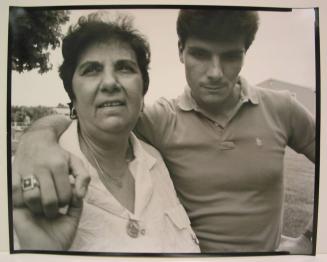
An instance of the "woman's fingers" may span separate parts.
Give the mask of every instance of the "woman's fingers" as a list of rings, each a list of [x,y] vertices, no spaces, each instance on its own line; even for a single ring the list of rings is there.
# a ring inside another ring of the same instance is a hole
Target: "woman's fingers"
[[[78,198],[82,198],[85,196],[91,178],[84,165],[82,161],[77,157],[72,154],[70,156],[70,171],[74,177],[75,179],[75,191]]]
[[[76,224],[78,224],[82,212],[83,204],[83,198],[77,195],[75,190],[75,192],[73,194],[70,206],[69,207],[67,213],[68,216],[75,219],[76,220]]]

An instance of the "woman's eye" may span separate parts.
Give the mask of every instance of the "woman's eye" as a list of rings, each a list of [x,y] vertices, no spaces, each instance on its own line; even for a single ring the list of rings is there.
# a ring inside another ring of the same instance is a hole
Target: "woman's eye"
[[[135,71],[134,67],[130,65],[126,64],[119,64],[118,66],[117,64],[117,69],[119,72],[126,73],[134,73]]]
[[[93,75],[101,71],[102,70],[102,66],[98,64],[91,64],[87,65],[84,69],[83,68],[82,75]]]

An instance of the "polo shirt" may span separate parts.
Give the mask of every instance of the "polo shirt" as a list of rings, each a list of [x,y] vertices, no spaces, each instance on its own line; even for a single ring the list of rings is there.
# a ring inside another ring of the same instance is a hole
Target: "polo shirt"
[[[160,151],[168,168],[177,193],[189,216],[193,228],[200,242],[201,252],[212,252],[273,251],[278,247],[282,229],[284,190],[284,180],[283,176],[285,147],[289,146],[299,153],[310,156],[315,150],[315,121],[308,111],[287,91],[275,91],[251,86],[241,77],[239,84],[241,88],[241,101],[226,123],[217,123],[204,114],[197,106],[187,86],[183,94],[175,99],[169,100],[162,98],[152,105],[147,106],[136,127],[137,134]]]
[[[151,146],[137,139],[135,135],[131,134],[131,141],[135,158],[128,165],[135,181],[135,205],[134,214],[121,205],[102,183],[95,169],[88,161],[80,149],[77,131],[77,121],[75,120],[63,134],[59,142],[61,146],[81,159],[90,175],[91,179],[84,201],[83,209],[75,238],[70,249],[72,251],[105,252],[138,252],[147,253],[156,252],[160,253],[164,252],[177,253],[185,252],[192,253],[199,252],[198,241],[190,226],[190,222],[184,209],[178,199],[166,167],[159,153]],[[137,223],[138,229],[129,227],[131,219]],[[132,231],[133,238],[127,231]]]

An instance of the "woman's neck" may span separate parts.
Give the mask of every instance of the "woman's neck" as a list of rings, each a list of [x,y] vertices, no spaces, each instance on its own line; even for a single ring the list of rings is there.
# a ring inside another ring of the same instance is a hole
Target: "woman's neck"
[[[129,134],[100,134],[101,132],[94,134],[88,132],[82,128],[79,128],[79,136],[81,147],[82,152],[86,155],[89,161],[94,165],[94,157],[98,161],[103,165],[113,166],[120,165],[128,159],[130,154],[129,143]]]
[[[130,144],[128,135],[107,135],[105,140],[101,139],[101,131],[94,136],[82,129],[79,129],[79,138],[81,150],[92,165],[96,170],[99,178],[108,191],[119,201],[121,205],[128,209],[130,212],[134,212],[135,194],[135,184],[133,176],[129,169],[128,163],[133,157],[133,152],[132,145]]]

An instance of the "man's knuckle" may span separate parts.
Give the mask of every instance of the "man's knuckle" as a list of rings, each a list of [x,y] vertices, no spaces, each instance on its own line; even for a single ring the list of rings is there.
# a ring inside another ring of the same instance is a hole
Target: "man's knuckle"
[[[36,157],[33,166],[34,164],[34,170],[37,170],[46,168],[49,163],[51,163],[51,158],[44,158]]]

